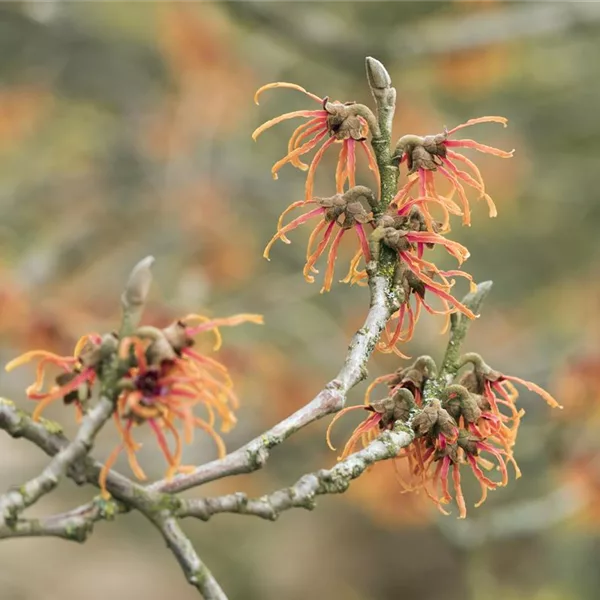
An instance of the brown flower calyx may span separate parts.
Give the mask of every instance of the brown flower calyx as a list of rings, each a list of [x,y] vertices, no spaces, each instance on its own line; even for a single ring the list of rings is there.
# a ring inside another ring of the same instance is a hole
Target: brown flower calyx
[[[428,378],[434,377],[437,373],[437,367],[434,360],[430,356],[424,355],[417,358],[413,364],[407,367],[401,368],[396,371],[394,377],[388,382],[388,386],[392,389],[399,386],[409,389],[414,394],[417,390],[421,390]]]
[[[446,158],[447,149],[444,143],[447,139],[448,135],[445,130],[443,133],[425,136],[409,135],[404,136],[398,140],[392,159],[399,162],[405,154],[407,158],[407,165],[409,174],[415,173],[420,169],[435,171],[437,167],[443,165],[442,158]]]
[[[363,196],[369,203],[374,202],[374,197],[371,190],[363,186],[356,186],[343,194],[337,194],[331,197],[323,198],[314,198],[317,205],[326,209],[324,215],[325,220],[329,222],[334,221],[344,229],[350,229],[358,223],[362,224],[366,224],[372,221],[373,217],[372,213],[366,210],[360,200]]]
[[[396,421],[406,422],[409,418],[416,407],[415,399],[412,393],[408,389],[402,388],[398,388],[392,395],[368,405],[367,409],[382,415],[380,426],[381,429],[391,428]]]
[[[408,231],[395,229],[391,227],[387,227],[382,230],[382,242],[387,246],[393,250],[404,252],[413,249],[414,245],[406,238]]]
[[[442,405],[456,421],[463,417],[466,423],[475,423],[481,416],[481,409],[478,402],[478,397],[470,392],[463,386],[456,383],[445,388],[442,393]]]
[[[371,235],[372,242],[382,242],[393,250],[405,252],[416,247],[406,239],[407,234],[413,232],[426,232],[430,231],[437,233],[443,231],[443,223],[434,221],[428,222],[418,207],[413,207],[409,213],[405,215],[398,215],[395,210],[390,211],[379,217],[376,222],[376,228]],[[435,244],[427,242],[423,245],[428,248],[433,248]]]
[[[438,399],[434,399],[417,415],[416,415],[412,422],[413,429],[417,437],[428,436],[436,437],[438,434],[442,434],[449,439],[455,439],[458,433],[457,424],[449,413],[442,407],[441,403]]]
[[[474,394],[481,395],[485,395],[485,381],[496,382],[502,378],[502,374],[488,366],[480,355],[476,353],[467,353],[459,360],[459,369],[469,363],[474,367],[462,375],[459,380],[459,384],[463,386],[470,392]]]
[[[138,328],[135,332],[135,336],[141,339],[149,339],[150,343],[145,352],[146,359],[149,366],[155,365],[159,365],[164,361],[173,361],[180,355],[181,349],[188,346],[186,345],[176,348],[173,344],[176,338],[175,334],[178,330],[172,329],[173,325],[167,328],[162,330],[152,326],[143,326]],[[185,326],[183,328],[185,332]]]
[[[194,345],[194,340],[186,333],[186,325],[182,320],[177,320],[167,327],[162,329],[164,336],[171,346],[177,355],[180,355],[183,349]]]
[[[331,102],[327,96],[323,100],[323,109],[328,113],[327,120],[327,128],[331,136],[338,140],[343,140],[352,139],[358,141],[362,141],[366,140],[369,129],[376,123],[375,117],[368,107],[354,102],[348,102],[344,103],[336,102]]]
[[[467,430],[461,429],[458,436],[457,442],[457,446],[463,449],[467,453],[471,455],[476,456],[480,453],[477,447],[477,443],[482,441],[479,438],[469,433]]]
[[[410,291],[411,291],[418,295],[423,299],[425,295],[425,286],[421,279],[420,279],[411,271],[407,269],[405,272],[405,276],[406,283]]]
[[[95,343],[89,338],[77,357],[83,369],[87,367],[95,369],[98,368],[103,360],[107,357],[113,355],[116,351],[118,344],[118,336],[114,333],[103,335],[99,343]]]

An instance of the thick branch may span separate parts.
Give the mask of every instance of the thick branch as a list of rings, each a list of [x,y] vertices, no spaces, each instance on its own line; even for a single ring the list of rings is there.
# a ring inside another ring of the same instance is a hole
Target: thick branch
[[[161,533],[167,545],[176,557],[186,577],[187,581],[199,591],[205,600],[227,600],[227,597],[208,568],[201,560],[189,539],[182,530],[177,520],[170,511],[163,511],[156,514],[150,519]]]
[[[112,400],[106,397],[102,396],[94,407],[86,415],[73,441],[58,452],[41,474],[28,481],[17,490],[12,490],[0,497],[0,514],[6,523],[14,521],[18,514],[55,488],[59,482],[67,473],[70,467],[87,454],[91,450],[95,438],[102,427],[112,414],[114,407]]]
[[[398,424],[395,430],[383,432],[379,437],[362,450],[353,454],[330,469],[304,475],[293,486],[281,489],[259,498],[248,498],[242,492],[219,497],[183,500],[178,515],[184,517],[196,517],[206,521],[214,514],[225,512],[252,515],[275,521],[283,511],[293,508],[303,508],[311,511],[315,506],[315,496],[345,492],[352,480],[360,476],[368,467],[376,462],[396,457],[401,450],[412,442],[414,434],[409,427]]]
[[[147,488],[153,491],[176,493],[223,477],[250,472],[262,468],[268,459],[270,450],[281,443],[298,430],[327,415],[338,411],[344,407],[347,392],[367,376],[366,366],[380,335],[391,315],[397,308],[396,298],[392,291],[388,277],[376,275],[370,277],[371,302],[369,311],[363,327],[357,331],[351,342],[342,368],[338,374],[312,401],[272,428],[222,459],[213,461],[199,467],[190,474],[178,476],[170,481],[160,481]]]
[[[426,401],[438,397],[442,390],[450,384],[458,372],[459,358],[461,354],[461,348],[469,328],[473,321],[462,314],[455,313],[451,314],[451,324],[450,337],[438,376],[425,382],[424,397]],[[478,284],[475,291],[466,295],[461,302],[474,313],[478,315],[483,302],[492,288],[492,280]]]

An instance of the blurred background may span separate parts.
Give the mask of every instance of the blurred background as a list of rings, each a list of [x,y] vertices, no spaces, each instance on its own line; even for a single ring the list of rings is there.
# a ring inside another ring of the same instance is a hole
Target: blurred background
[[[82,332],[111,330],[118,321],[120,290],[132,265],[148,253],[156,256],[155,283],[145,322],[160,325],[191,311],[223,316],[239,312],[263,312],[266,327],[244,326],[225,331],[225,346],[218,357],[233,370],[242,400],[238,427],[224,439],[234,449],[308,401],[339,369],[351,334],[364,319],[368,290],[336,284],[326,296],[302,279],[307,230],[294,232],[291,245],[276,244],[269,264],[260,257],[283,208],[303,196],[304,174],[287,166],[274,183],[269,167],[284,155],[292,123],[281,124],[254,143],[249,135],[263,120],[313,104],[296,92],[281,90],[264,95],[259,108],[251,101],[255,88],[270,81],[294,81],[318,95],[372,104],[364,74],[364,56],[374,55],[387,65],[399,96],[394,135],[435,133],[473,117],[495,113],[509,118],[509,129],[487,124],[469,131],[469,137],[516,152],[512,161],[479,155],[477,159],[500,215],[491,221],[483,203],[474,204],[473,227],[455,225],[452,235],[472,251],[466,267],[478,280],[491,279],[496,283],[479,321],[472,326],[466,349],[481,352],[492,367],[543,384],[566,408],[551,412],[539,398],[523,392],[520,403],[527,410],[516,454],[524,475],[474,509],[478,486],[467,483],[468,519],[442,518],[424,497],[401,494],[391,465],[382,464],[353,484],[344,496],[321,498],[316,512],[289,511],[276,524],[238,515],[219,515],[208,523],[184,523],[198,550],[233,599],[254,600],[521,599],[557,600],[596,598],[600,580],[600,439],[597,433],[600,419],[600,192],[598,187],[600,79],[600,3],[408,2],[70,3],[58,1],[0,4],[0,357],[3,363],[26,349],[42,347],[66,354]],[[0,597],[4,600],[129,598],[134,592],[148,600],[197,598],[156,533],[137,515],[129,515],[112,524],[100,523],[84,548],[51,539],[4,541],[0,546]],[[256,496],[296,481],[303,473],[334,464],[336,456],[324,446],[325,420],[300,433],[275,452],[266,470],[208,486],[191,494],[245,491]],[[0,488],[20,483],[44,466],[46,458],[33,447],[0,435]],[[407,353],[441,356],[445,342],[440,321],[423,317]],[[34,508],[33,514],[67,509],[89,499],[94,492],[65,481],[58,492]],[[2,394],[31,409],[22,391],[34,374],[25,368],[0,377]],[[160,478],[166,465],[151,444],[140,453],[143,466],[152,477]],[[213,445],[199,436],[184,461],[197,463],[215,457]],[[331,195],[334,151],[317,181],[317,195]],[[370,362],[371,377],[395,370],[399,359],[379,355]],[[74,414],[58,404],[47,413],[74,431]],[[94,453],[103,459],[117,441],[115,432],[106,430]],[[348,416],[334,433],[340,444],[359,418]],[[344,276],[351,248],[343,248],[336,275]],[[372,186],[371,174],[364,169],[358,181]],[[364,383],[350,397],[360,404]]]

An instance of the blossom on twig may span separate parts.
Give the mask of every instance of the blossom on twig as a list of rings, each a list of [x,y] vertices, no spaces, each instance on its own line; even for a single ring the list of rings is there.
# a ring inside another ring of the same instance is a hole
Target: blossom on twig
[[[364,405],[348,407],[336,415],[328,430],[327,441],[331,448],[329,436],[331,427],[343,413],[360,408],[372,412],[352,433],[340,458],[344,458],[353,452],[359,439],[365,446],[384,429],[393,427],[396,420],[405,423],[413,429],[415,437],[411,444],[401,450],[395,460],[407,461],[401,478],[397,469],[397,478],[405,492],[424,491],[442,513],[448,514],[444,507],[454,498],[458,506],[460,518],[465,518],[467,510],[461,483],[461,468],[467,465],[481,486],[481,497],[474,507],[480,506],[486,500],[488,491],[508,484],[508,463],[512,463],[517,478],[522,475],[512,453],[524,411],[516,408],[515,402],[518,395],[511,382],[518,382],[539,394],[553,407],[560,406],[552,396],[535,384],[494,371],[488,367],[478,355],[467,353],[460,362],[461,366],[470,362],[474,368],[458,376],[458,381],[444,386],[436,398],[425,400],[424,393],[426,382],[437,374],[437,369],[431,357],[421,356],[411,365],[375,379],[368,387]],[[388,395],[375,403],[371,401],[372,390],[382,382],[388,386]],[[494,478],[485,472],[499,470],[500,478]]]
[[[33,419],[38,420],[43,410],[54,401],[61,399],[67,404],[74,404],[79,419],[82,415],[84,408],[83,404],[89,399],[92,387],[96,379],[96,369],[99,364],[101,356],[99,351],[102,343],[102,337],[98,334],[93,333],[84,335],[77,343],[71,356],[60,356],[56,354],[42,349],[29,351],[10,361],[5,367],[5,371],[11,371],[15,368],[37,359],[36,379],[26,390],[27,397],[38,402],[33,412]],[[55,384],[47,392],[43,392],[46,368],[51,365],[58,368],[61,372],[55,379]]]
[[[302,201],[294,203],[283,212],[279,220],[277,232],[266,246],[262,257],[269,259],[269,254],[272,246],[278,239],[289,244],[286,234],[312,219],[319,217],[320,219],[312,232],[307,245],[306,262],[303,272],[306,282],[314,283],[314,274],[318,273],[314,266],[332,240],[328,255],[327,265],[324,282],[321,292],[330,290],[333,279],[335,262],[340,242],[345,233],[351,229],[355,231],[359,247],[352,263],[355,267],[362,256],[367,263],[371,258],[365,226],[372,222],[372,215],[361,202],[361,198],[365,198],[370,205],[375,200],[371,191],[363,186],[355,186],[343,194],[338,194],[329,198],[319,198],[306,202]],[[283,219],[290,210],[308,204],[317,206],[284,226],[282,226]],[[313,245],[321,235],[319,243],[313,252]]]
[[[399,208],[418,202],[424,211],[428,213],[428,205],[434,203],[442,207],[445,213],[462,214],[464,225],[470,225],[470,207],[463,183],[473,188],[487,201],[490,217],[495,217],[497,213],[496,207],[490,196],[486,193],[484,181],[478,168],[474,162],[455,150],[466,148],[508,159],[513,156],[514,150],[509,152],[480,143],[470,139],[448,139],[451,135],[464,128],[480,123],[495,122],[507,125],[507,119],[503,117],[487,116],[472,119],[449,130],[445,129],[442,133],[428,136],[406,135],[398,140],[393,157],[401,164],[406,161],[408,167],[409,181],[399,191],[394,200],[394,204]],[[433,172],[438,171],[451,185],[453,191],[459,195],[460,207],[450,198],[440,195],[436,188]],[[470,173],[457,167],[457,161],[462,163],[469,169]],[[411,193],[417,185],[417,198],[411,199]]]
[[[379,186],[379,174],[377,164],[370,148],[366,142],[369,132],[377,129],[377,123],[372,113],[366,106],[354,103],[331,102],[328,97],[321,98],[292,83],[278,82],[262,86],[256,93],[254,99],[257,105],[259,97],[264,91],[275,88],[287,88],[300,91],[320,104],[322,108],[315,110],[301,110],[283,114],[264,123],[253,132],[252,136],[255,141],[261,133],[282,121],[298,117],[307,118],[307,122],[297,128],[288,141],[288,153],[271,168],[274,180],[278,178],[277,173],[281,167],[288,163],[299,169],[308,171],[305,188],[305,201],[313,199],[314,178],[316,170],[326,150],[337,142],[341,143],[336,172],[336,193],[343,193],[347,181],[350,188],[356,186],[356,145],[360,146],[366,155],[369,167],[375,174]],[[302,162],[300,157],[319,147],[309,166]]]
[[[211,332],[215,337],[215,349],[219,348],[222,340],[219,327],[236,325],[246,322],[262,324],[262,315],[242,314],[226,318],[210,319],[201,315],[190,315],[162,330],[141,326],[133,335],[122,340],[119,349],[120,358],[130,365],[118,384],[121,391],[113,417],[122,440],[107,459],[100,476],[100,484],[104,495],[108,495],[105,486],[107,474],[121,452],[125,450],[132,470],[138,479],[146,479],[135,455],[140,446],[133,438],[133,428],[146,425],[151,429],[168,464],[166,477],[171,478],[182,469],[182,442],[178,427],[181,422],[186,444],[192,443],[195,428],[200,428],[214,439],[220,457],[225,455],[225,446],[215,427],[217,415],[221,421],[221,431],[227,432],[236,422],[234,411],[239,405],[228,370],[222,363],[193,349],[194,337],[200,333]],[[205,408],[206,418],[199,417],[194,411],[199,405]],[[169,444],[164,432],[170,433],[173,440],[173,448]]]
[[[209,332],[215,337],[215,350],[221,346],[220,327],[237,325],[245,322],[262,323],[262,315],[240,314],[228,318],[212,319],[199,315],[190,315],[162,330],[151,326],[139,326],[131,335],[119,340],[115,333],[107,335],[87,334],[78,342],[72,356],[60,356],[44,350],[34,350],[21,355],[5,366],[9,370],[38,358],[35,382],[27,388],[27,396],[39,402],[33,415],[36,420],[47,405],[61,398],[68,404],[75,404],[79,414],[86,412],[89,403],[94,401],[92,393],[97,383],[102,388],[105,371],[116,377],[114,421],[122,440],[108,458],[100,474],[99,481],[103,495],[107,497],[106,480],[109,470],[124,449],[134,474],[141,479],[146,477],[134,455],[140,446],[133,438],[133,429],[144,425],[151,429],[168,463],[167,477],[171,477],[181,470],[182,441],[179,431],[180,423],[185,443],[192,443],[194,428],[200,428],[212,437],[221,457],[225,452],[224,444],[216,430],[216,419],[220,419],[220,430],[225,432],[235,425],[238,401],[226,366],[193,348],[196,335]],[[42,393],[45,371],[49,365],[56,366],[62,371],[56,379],[57,385]],[[194,412],[200,405],[207,413],[201,417]],[[169,443],[166,434],[171,434],[173,444]]]

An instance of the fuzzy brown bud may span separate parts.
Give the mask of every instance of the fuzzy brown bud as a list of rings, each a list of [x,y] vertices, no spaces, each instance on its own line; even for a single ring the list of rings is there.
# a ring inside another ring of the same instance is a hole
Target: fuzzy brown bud
[[[477,397],[469,392],[466,388],[461,385],[456,384],[446,387],[442,394],[442,404],[451,416],[457,421],[462,416],[467,423],[472,423],[477,421],[481,415],[481,410],[477,402]]]
[[[397,421],[406,422],[410,416],[411,412],[416,406],[415,400],[413,394],[407,389],[399,388],[393,395],[381,400],[372,403],[370,407],[373,411],[382,414],[381,427],[385,428],[391,425]]]
[[[441,407],[439,401],[433,400],[431,404],[427,406],[417,415],[415,417],[412,422],[413,429],[417,437],[425,436],[431,432],[437,423],[438,419],[438,413]]]
[[[176,321],[162,330],[163,334],[175,352],[175,353],[180,354],[183,349],[192,346],[195,342],[186,334],[186,326],[184,322],[180,321]]]
[[[347,103],[331,102],[325,97],[323,104],[324,110],[328,113],[327,122],[327,127],[331,136],[338,140],[354,139],[355,140],[362,140],[366,139],[366,129],[363,121],[353,108],[356,103]]]

